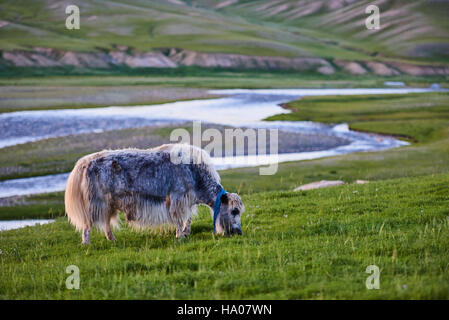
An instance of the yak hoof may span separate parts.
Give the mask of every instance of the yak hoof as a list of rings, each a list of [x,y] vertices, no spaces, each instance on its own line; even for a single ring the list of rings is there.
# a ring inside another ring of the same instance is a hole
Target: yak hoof
[[[116,239],[112,232],[109,232],[107,235],[107,239],[114,242],[116,241]]]

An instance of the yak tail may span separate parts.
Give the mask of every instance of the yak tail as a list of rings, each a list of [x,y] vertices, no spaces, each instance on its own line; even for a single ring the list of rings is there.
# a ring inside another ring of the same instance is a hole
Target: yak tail
[[[76,230],[80,231],[91,227],[91,221],[90,221],[87,209],[88,204],[86,202],[87,198],[86,168],[85,159],[80,159],[76,164],[69,176],[65,192],[65,211],[70,221],[76,228]]]

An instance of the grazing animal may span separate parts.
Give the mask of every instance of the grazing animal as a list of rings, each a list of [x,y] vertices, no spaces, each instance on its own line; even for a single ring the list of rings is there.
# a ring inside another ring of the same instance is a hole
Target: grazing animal
[[[91,226],[96,226],[105,232],[107,239],[116,240],[110,228],[118,225],[118,211],[122,211],[129,223],[137,227],[155,226],[168,223],[176,226],[176,237],[181,238],[190,234],[190,225],[197,206],[202,204],[214,209],[214,232],[221,234],[242,234],[240,216],[244,210],[244,206],[239,196],[234,193],[226,193],[220,183],[220,178],[212,163],[208,154],[202,149],[184,144],[167,144],[153,149],[143,150],[135,149],[107,150],[85,156],[78,161],[69,176],[65,193],[65,208],[68,218],[78,231],[82,231],[82,244],[89,244]]]

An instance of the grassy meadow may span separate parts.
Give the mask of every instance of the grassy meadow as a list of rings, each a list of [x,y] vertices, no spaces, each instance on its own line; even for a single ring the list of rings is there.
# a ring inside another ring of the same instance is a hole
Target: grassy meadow
[[[314,160],[280,164],[275,176],[258,176],[258,168],[244,168],[220,172],[226,190],[240,193],[246,206],[242,219],[243,237],[213,237],[210,214],[204,207],[192,224],[192,235],[181,241],[176,240],[173,230],[163,228],[136,233],[125,225],[116,233],[117,243],[109,243],[99,231],[93,233],[91,246],[80,245],[81,237],[63,216],[52,224],[0,232],[0,298],[9,299],[244,299],[268,298],[277,299],[449,299],[449,93],[429,93],[408,95],[323,97],[309,97],[287,104],[294,112],[277,116],[271,119],[347,122],[352,129],[395,135],[410,142],[409,146],[378,152],[359,153]],[[44,166],[47,173],[72,166],[78,155],[88,153],[80,137],[69,137],[52,146],[51,141],[43,141],[7,148],[0,158],[3,172],[8,172],[8,158],[12,167],[21,166],[20,159],[31,169],[29,175],[40,175],[39,166]],[[1,219],[44,217],[57,217],[63,215],[63,193],[14,198],[10,204],[0,207]],[[298,192],[291,191],[295,186],[323,179],[343,179],[347,184],[338,187]],[[69,290],[65,288],[66,268],[70,265],[78,265],[82,283],[79,290]],[[380,290],[366,290],[366,267],[373,264],[380,267]],[[45,167],[48,159],[29,156],[33,146],[53,158],[51,166]],[[57,153],[57,145],[67,147],[78,145],[76,157],[68,152]],[[116,133],[116,139],[126,140],[137,132]],[[358,179],[369,180],[368,184],[360,185],[353,182]]]
[[[307,161],[281,163],[275,176],[259,176],[259,168],[245,168],[221,171],[222,183],[227,190],[241,194],[247,210],[242,216],[242,237],[221,237],[212,235],[212,217],[206,208],[201,208],[188,238],[177,241],[173,229],[166,227],[136,233],[124,223],[115,232],[117,242],[111,243],[97,230],[92,231],[91,245],[81,246],[81,238],[64,216],[64,192],[0,198],[0,220],[54,218],[54,223],[0,232],[0,299],[449,299],[449,93],[443,91],[423,94],[307,97],[284,105],[293,112],[272,117],[266,120],[313,121],[328,123],[347,123],[351,129],[397,137],[410,143],[404,147],[376,152],[364,152]],[[448,1],[404,0],[378,1],[381,17],[381,29],[367,30],[365,8],[374,1],[306,0],[256,0],[252,1],[186,0],[153,1],[137,0],[76,0],[80,9],[81,29],[66,29],[66,1],[2,0],[0,4],[0,117],[14,111],[153,104],[190,99],[211,99],[210,89],[252,88],[384,88],[387,81],[399,81],[410,87],[428,87],[435,83],[449,89],[447,70],[449,54]],[[175,68],[133,68],[112,66],[108,69],[65,66],[31,67],[34,62],[13,63],[6,56],[10,50],[37,51],[51,48],[56,56],[65,51],[92,53],[119,51],[129,53],[188,50],[204,53],[227,53],[255,56],[323,58],[336,72],[328,75],[287,70],[223,69],[179,65]],[[68,172],[79,157],[102,149],[131,147],[148,148],[164,143],[170,128],[143,127],[54,138],[2,148],[0,154],[0,181]],[[367,66],[370,61],[391,65],[407,65],[408,71],[399,75],[379,76]],[[293,193],[296,186],[324,179],[345,181],[342,186]],[[77,265],[80,271],[80,290],[66,289],[66,267]],[[380,290],[368,290],[365,284],[370,264],[380,267]],[[372,71],[356,76],[344,68],[347,62],[360,63]],[[416,66],[438,67],[427,76]],[[355,180],[368,180],[367,184],[356,184]]]
[[[209,213],[203,210],[192,225],[192,236],[182,241],[176,240],[172,232],[164,230],[137,233],[125,227],[116,233],[117,243],[110,243],[99,232],[93,233],[92,244],[87,247],[80,246],[80,237],[63,218],[52,224],[0,233],[1,259],[0,298],[61,299],[337,299],[373,299],[377,298],[418,299],[447,299],[449,290],[448,262],[449,232],[447,183],[449,174],[441,175],[380,181],[364,185],[348,185],[336,188],[298,193],[277,191],[243,196],[247,209],[243,217],[243,236],[230,238],[214,237],[211,233],[211,219]],[[367,290],[365,286],[366,267],[373,264],[378,265],[381,271],[380,290]],[[65,289],[66,268],[70,265],[77,265],[80,270],[80,290]]]
[[[443,88],[448,88],[448,76],[443,75],[423,77],[407,75],[397,76],[378,76],[370,74],[362,75],[349,75],[340,71],[330,75],[293,71],[271,70],[267,71],[246,69],[241,70],[216,68],[186,67],[181,66],[177,68],[143,68],[139,69],[121,68],[106,70],[81,69],[64,67],[44,68],[4,68],[0,74],[0,87],[30,87],[48,90],[52,88],[65,88],[65,90],[74,90],[70,88],[80,88],[93,91],[108,88],[125,87],[129,90],[135,90],[147,88],[169,88],[190,89],[194,88],[211,89],[226,89],[245,88],[249,89],[284,88],[354,88],[385,87],[385,81],[400,81],[409,86],[418,87],[428,87],[433,83],[440,83]],[[171,95],[167,95],[165,100],[170,100]],[[97,101],[97,105],[102,105],[101,101]],[[55,99],[60,96],[56,92]],[[61,107],[68,106],[62,103]]]

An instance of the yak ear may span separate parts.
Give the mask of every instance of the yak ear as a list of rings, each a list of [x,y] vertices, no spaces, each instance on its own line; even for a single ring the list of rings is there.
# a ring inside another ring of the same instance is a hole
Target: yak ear
[[[226,205],[227,203],[228,205],[228,197],[227,193],[224,193],[221,197],[220,199],[222,203]]]

